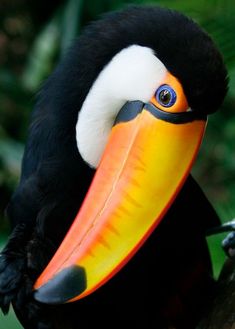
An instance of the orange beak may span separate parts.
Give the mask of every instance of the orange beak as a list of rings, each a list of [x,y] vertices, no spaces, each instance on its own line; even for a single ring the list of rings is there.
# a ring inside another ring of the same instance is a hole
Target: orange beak
[[[140,101],[125,104],[113,127],[105,151],[87,195],[80,210],[77,215],[73,224],[55,255],[35,284],[35,297],[38,301],[50,304],[64,303],[74,301],[84,297],[94,291],[112,277],[131,258],[157,226],[172,203],[190,171],[202,140],[206,123],[205,118],[192,118],[190,112],[172,113],[162,111],[150,103],[144,105]]]

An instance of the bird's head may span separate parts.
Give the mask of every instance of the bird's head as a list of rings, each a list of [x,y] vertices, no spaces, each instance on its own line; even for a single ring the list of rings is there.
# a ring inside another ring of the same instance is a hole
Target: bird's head
[[[207,115],[217,110],[223,101],[227,88],[227,73],[221,57],[210,37],[192,20],[177,12],[157,7],[130,7],[124,10],[106,15],[86,29],[74,48],[68,53],[68,57],[78,51],[78,63],[68,69],[75,71],[80,81],[78,92],[82,100],[76,123],[76,139],[78,152],[88,165],[97,168],[94,179],[72,226],[57,252],[35,284],[35,296],[37,300],[47,303],[62,303],[79,299],[91,293],[113,276],[133,255],[157,226],[169,208],[189,173],[198,151],[205,130]]]

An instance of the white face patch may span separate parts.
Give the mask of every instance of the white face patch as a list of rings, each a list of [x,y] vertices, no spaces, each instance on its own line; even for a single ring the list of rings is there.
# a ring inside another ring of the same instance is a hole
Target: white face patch
[[[151,98],[158,87],[165,77],[167,70],[163,63],[155,56],[153,50],[149,48],[136,45],[132,45],[122,50],[114,56],[110,62],[103,69],[94,82],[87,96],[79,113],[76,129],[76,137],[78,149],[83,159],[91,166],[96,168],[98,165],[108,139],[112,127],[116,117],[123,105],[128,101],[139,100],[143,102],[148,102]]]

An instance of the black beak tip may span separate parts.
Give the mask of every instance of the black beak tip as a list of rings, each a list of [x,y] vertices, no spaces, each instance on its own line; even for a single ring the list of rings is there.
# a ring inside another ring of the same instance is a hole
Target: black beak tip
[[[63,304],[76,297],[80,295],[85,290],[87,286],[86,275],[85,268],[75,265],[64,269],[61,271],[54,277],[44,285],[39,288],[39,289],[35,291],[34,296],[35,300],[42,303],[55,305],[56,304]]]

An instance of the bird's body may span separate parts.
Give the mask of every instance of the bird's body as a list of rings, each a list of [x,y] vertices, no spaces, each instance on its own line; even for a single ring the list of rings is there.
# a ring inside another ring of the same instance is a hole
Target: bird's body
[[[214,283],[209,255],[205,237],[205,230],[219,223],[218,217],[196,182],[189,176],[172,206],[157,229],[122,270],[102,287],[89,296],[74,303],[57,306],[47,306],[34,301],[31,293],[34,282],[45,267],[64,237],[85,197],[95,172],[83,159],[78,150],[75,131],[79,112],[94,82],[104,68],[119,51],[133,44],[153,49],[157,56],[182,83],[190,106],[201,112],[210,113],[221,104],[226,90],[226,73],[218,53],[211,55],[214,51],[212,41],[194,23],[178,13],[154,7],[132,7],[124,11],[108,15],[102,20],[90,26],[69,51],[65,58],[45,84],[38,98],[33,115],[23,161],[21,179],[18,187],[8,207],[8,212],[13,232],[8,244],[2,254],[0,268],[0,304],[5,312],[11,301],[19,319],[27,329],[53,328],[63,329],[88,328],[95,326],[106,328],[115,328],[126,327],[140,329],[156,328],[160,329],[174,327],[178,329],[194,328],[209,300]],[[203,38],[203,50],[198,46],[201,42],[198,32]],[[195,67],[200,80],[194,76]]]
[[[58,306],[44,306],[41,311],[31,305],[32,301],[27,306],[24,297],[18,296],[19,307],[12,301],[17,315],[27,329],[37,328],[37,323],[44,319],[54,322],[52,328],[67,329],[85,328],[100,324],[104,328],[110,328],[111,322],[114,328],[125,326],[138,329],[146,328],[169,328],[173,326],[182,329],[193,329],[213,297],[215,282],[213,278],[210,257],[205,236],[206,229],[219,224],[219,219],[208,201],[195,181],[189,177],[175,202],[159,227],[151,236],[136,255],[114,278],[95,293],[75,303]],[[31,233],[28,239],[19,242],[26,244],[28,265],[17,275],[21,279],[22,274],[26,274],[26,282],[19,289],[31,289],[32,280],[36,278],[51,257],[54,249],[51,243],[58,244],[58,240],[53,234],[46,236],[42,228],[39,232]],[[21,250],[17,242],[12,249],[17,249],[21,255]],[[27,319],[31,313],[34,318],[32,322]],[[61,236],[65,232],[61,230]]]

